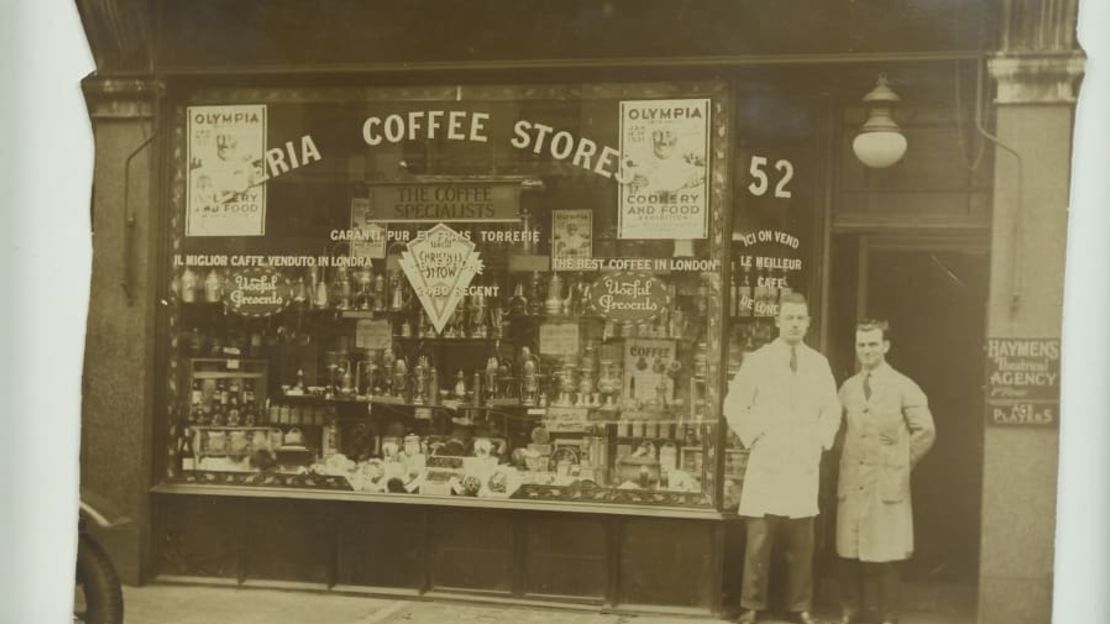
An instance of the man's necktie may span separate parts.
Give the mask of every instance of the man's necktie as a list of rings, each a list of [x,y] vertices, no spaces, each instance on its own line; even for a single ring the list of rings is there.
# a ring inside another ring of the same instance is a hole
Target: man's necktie
[[[798,369],[797,348],[795,347],[791,347],[791,355],[789,364],[790,368],[793,373],[797,373]]]
[[[872,389],[870,383],[870,373],[866,373],[863,380],[863,392],[866,400],[870,399],[872,395]]]

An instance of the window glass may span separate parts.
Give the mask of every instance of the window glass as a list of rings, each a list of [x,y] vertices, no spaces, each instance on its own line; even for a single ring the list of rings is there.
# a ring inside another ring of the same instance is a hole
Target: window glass
[[[718,398],[721,302],[718,215],[723,189],[725,127],[720,90],[681,85],[536,86],[198,92],[176,109],[171,235],[170,449],[166,476],[171,481],[277,486],[384,494],[697,506],[714,505]]]

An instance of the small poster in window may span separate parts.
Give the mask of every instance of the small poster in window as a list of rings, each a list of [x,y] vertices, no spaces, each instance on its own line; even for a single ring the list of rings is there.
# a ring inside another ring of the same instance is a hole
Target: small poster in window
[[[626,339],[624,347],[624,396],[631,398],[662,408],[671,401],[674,395],[674,375],[678,367],[676,356],[676,344],[673,340],[657,339]]]
[[[392,343],[391,323],[387,320],[381,320],[359,319],[356,325],[356,348],[363,349],[377,350],[388,348]]]
[[[382,223],[374,221],[375,215],[371,200],[367,197],[352,197],[351,202],[351,213],[350,250],[352,256],[376,259],[386,258],[386,247],[387,227]]]
[[[708,234],[708,199],[707,168],[709,148],[709,126],[710,108],[708,99],[621,101],[620,106],[620,147],[622,170],[630,179],[619,188],[619,238],[624,239],[704,239]]]
[[[552,236],[551,247],[552,269],[556,271],[574,269],[575,263],[565,261],[591,258],[593,254],[592,210],[556,210],[552,213]]]
[[[263,159],[266,152],[267,110],[265,105],[228,105],[224,106],[195,106],[187,108],[187,148],[188,178],[186,186],[186,235],[195,237],[208,236],[264,236],[266,204],[266,189]]]
[[[540,353],[551,356],[576,356],[579,351],[579,325],[577,321],[559,322],[548,321],[541,324],[539,330],[539,345]]]

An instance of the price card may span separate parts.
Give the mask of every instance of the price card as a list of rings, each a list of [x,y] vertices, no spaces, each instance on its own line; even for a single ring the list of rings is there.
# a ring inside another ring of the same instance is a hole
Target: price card
[[[370,320],[362,319],[357,322],[356,329],[356,347],[364,349],[385,349],[391,344],[392,338],[391,326],[389,320]]]
[[[585,430],[585,426],[588,415],[588,410],[584,408],[549,407],[544,422],[545,427],[550,431],[557,432],[581,432]]]
[[[539,349],[541,354],[552,356],[576,356],[579,352],[579,324],[575,321],[568,322],[545,322],[540,326],[539,337]]]

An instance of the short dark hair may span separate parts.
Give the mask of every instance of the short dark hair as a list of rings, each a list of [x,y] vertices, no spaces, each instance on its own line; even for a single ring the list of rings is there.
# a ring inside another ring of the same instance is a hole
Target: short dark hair
[[[864,319],[857,322],[856,331],[867,331],[880,330],[884,340],[889,340],[890,325],[889,322],[883,319]]]
[[[779,303],[780,307],[786,304],[799,304],[804,305],[808,308],[808,303],[805,296],[797,291],[786,293],[781,295]]]

